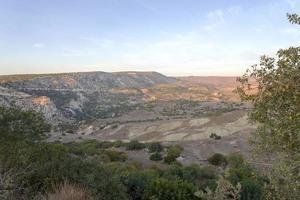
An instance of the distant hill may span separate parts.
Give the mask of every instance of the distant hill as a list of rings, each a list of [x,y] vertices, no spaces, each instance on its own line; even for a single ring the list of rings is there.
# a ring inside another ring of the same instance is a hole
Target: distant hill
[[[148,102],[173,101],[179,100],[204,101],[235,101],[239,99],[234,92],[236,85],[235,77],[168,77],[156,72],[137,72],[133,71],[108,73],[99,71],[96,72],[83,72],[73,73],[51,74],[17,75],[0,76],[0,105],[9,106],[18,106],[27,109],[33,109],[44,114],[47,119],[54,125],[70,124],[83,120],[88,120],[100,118],[104,119],[122,115],[143,105]]]
[[[125,105],[126,109],[130,109],[132,105],[142,102],[144,96],[140,89],[151,87],[158,84],[172,84],[178,81],[174,78],[168,77],[156,72],[118,72],[114,73],[98,72],[80,72],[76,73],[48,74],[24,75],[0,76],[0,105],[11,106],[15,105],[27,109],[33,109],[43,113],[49,121],[56,125],[68,121],[87,119],[97,117],[105,117],[115,115],[121,105]]]
[[[176,81],[174,78],[167,77],[163,75],[156,72],[119,72],[111,73],[96,71],[98,72],[83,72],[73,73],[51,74],[29,75],[22,75],[0,76],[0,82],[2,86],[17,89],[17,90],[22,89],[30,88],[35,89],[41,88],[50,89],[76,89],[89,90],[106,89],[115,87],[134,88],[148,87],[155,84],[172,83]]]

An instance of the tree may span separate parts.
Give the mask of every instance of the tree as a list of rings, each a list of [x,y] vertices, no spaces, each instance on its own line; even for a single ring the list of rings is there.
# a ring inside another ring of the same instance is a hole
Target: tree
[[[296,24],[300,25],[300,18],[297,14],[293,13],[295,14],[287,14],[288,19],[292,24]]]
[[[276,58],[266,56],[262,56],[259,65],[255,65],[242,76],[239,80],[241,84],[237,89],[242,100],[250,101],[254,107],[249,114],[249,119],[258,126],[256,133],[252,141],[256,150],[261,153],[265,153],[271,156],[276,160],[269,175],[270,183],[268,186],[269,195],[265,198],[272,199],[295,199],[300,196],[300,180],[300,95],[300,47],[291,47],[287,49],[280,49],[277,53]],[[300,25],[300,17],[296,14],[288,14],[288,18],[291,23]]]
[[[0,107],[0,140],[4,141],[11,138],[17,139],[30,140],[32,141],[37,139],[41,139],[44,133],[50,131],[50,125],[46,123],[43,116],[39,113],[32,111],[24,111],[19,108],[14,107],[10,108]]]

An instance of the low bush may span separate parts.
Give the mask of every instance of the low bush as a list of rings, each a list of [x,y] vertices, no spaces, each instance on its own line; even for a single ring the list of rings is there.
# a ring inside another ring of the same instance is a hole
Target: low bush
[[[127,156],[124,152],[120,152],[112,150],[106,150],[105,153],[109,158],[111,162],[119,161],[123,162],[127,160],[128,157]]]
[[[240,200],[261,200],[263,195],[262,192],[263,190],[262,185],[255,181],[250,179],[248,179],[240,182],[241,186],[241,191],[240,196],[241,194]]]
[[[158,142],[153,142],[149,144],[148,143],[148,148],[151,153],[154,152],[159,152],[163,151],[163,146]]]
[[[176,146],[172,146],[168,148],[166,156],[164,157],[164,161],[169,164],[177,160],[175,159],[178,158],[182,152],[183,150],[183,148],[178,145],[174,145]]]
[[[244,166],[245,165],[245,161],[242,155],[238,153],[233,153],[235,154],[230,154],[227,158],[228,163],[230,168],[239,168]]]
[[[209,159],[208,157],[208,162],[213,165],[217,166],[226,165],[227,163],[226,157],[223,155],[219,153],[217,153],[213,154]]]
[[[147,146],[143,143],[140,143],[140,142],[136,140],[134,140],[130,141],[130,142],[126,144],[126,150],[140,150],[145,148]]]
[[[149,159],[153,161],[161,161],[163,158],[161,154],[156,152],[156,153],[151,154]]]

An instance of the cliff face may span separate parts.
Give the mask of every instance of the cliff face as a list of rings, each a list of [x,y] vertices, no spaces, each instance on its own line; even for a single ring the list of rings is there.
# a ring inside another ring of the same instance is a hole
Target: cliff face
[[[99,118],[103,118],[118,114],[123,111],[118,108],[129,109],[133,106],[143,101],[143,94],[141,89],[153,86],[157,84],[167,84],[176,82],[176,79],[167,77],[156,72],[120,72],[116,73],[96,72],[84,72],[82,73],[50,74],[40,75],[0,76],[0,105],[9,106],[18,106],[24,109],[33,109],[44,114],[48,121],[55,125],[73,121],[87,119],[95,117]],[[123,92],[126,90],[135,92]]]

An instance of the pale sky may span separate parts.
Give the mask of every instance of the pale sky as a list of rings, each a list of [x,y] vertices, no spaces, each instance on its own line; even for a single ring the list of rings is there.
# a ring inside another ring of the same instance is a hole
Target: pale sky
[[[156,71],[169,75],[240,75],[251,65],[259,62],[259,57],[264,54],[273,55],[277,49],[299,44],[300,38],[300,27],[289,24],[286,18],[286,12],[295,12],[300,13],[300,0],[177,0],[0,0],[0,74],[39,73],[49,73],[83,71]]]

